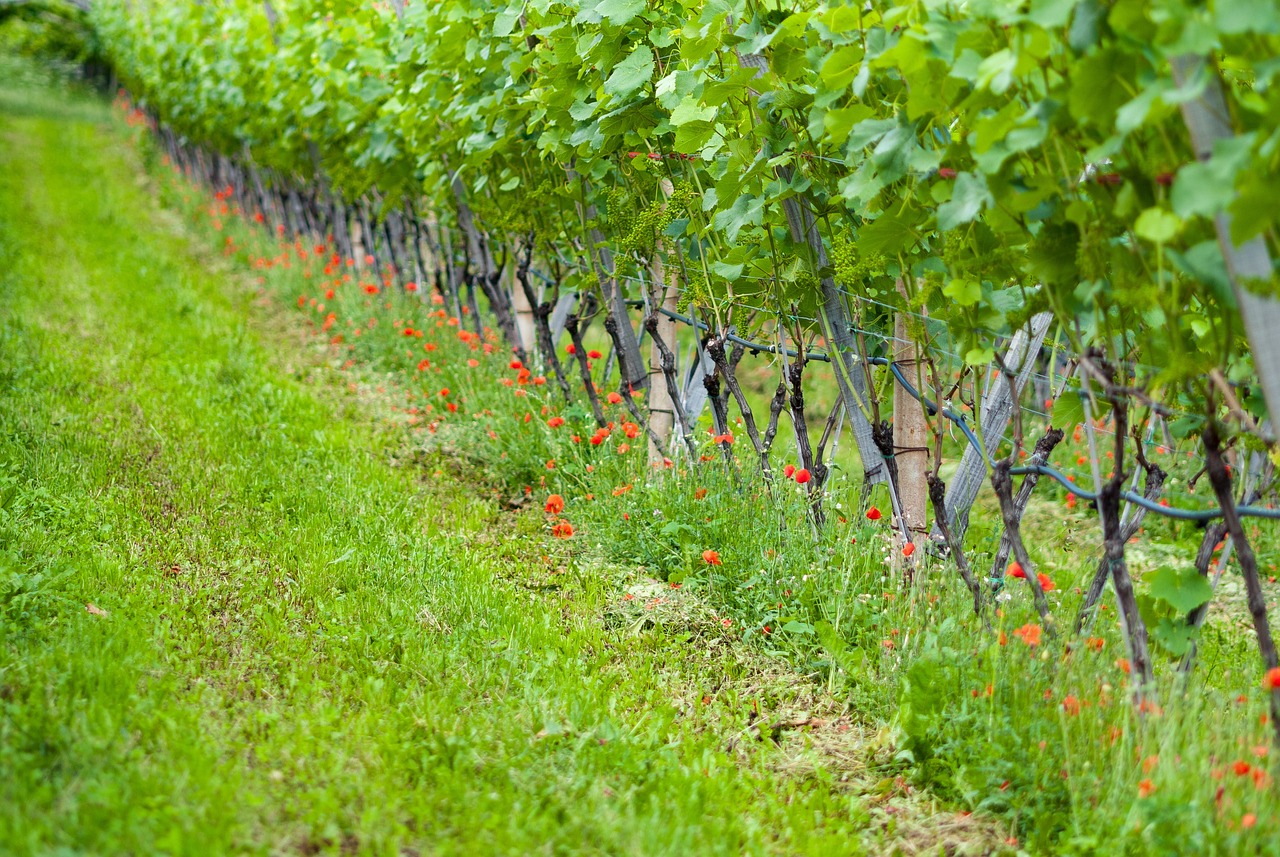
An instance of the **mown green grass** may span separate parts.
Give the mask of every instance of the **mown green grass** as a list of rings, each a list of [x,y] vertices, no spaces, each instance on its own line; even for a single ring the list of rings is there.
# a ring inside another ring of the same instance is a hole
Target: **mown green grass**
[[[333,364],[352,368],[394,404],[416,450],[446,452],[482,476],[498,497],[563,495],[562,519],[573,525],[572,556],[594,576],[612,564],[674,585],[718,614],[743,641],[818,684],[871,728],[882,724],[893,762],[876,767],[967,809],[995,815],[1029,854],[1280,853],[1274,832],[1278,791],[1260,657],[1241,601],[1238,568],[1225,576],[1199,640],[1199,666],[1189,678],[1178,674],[1168,631],[1184,622],[1186,610],[1157,598],[1159,570],[1186,573],[1203,533],[1193,525],[1152,516],[1127,553],[1152,636],[1157,679],[1142,707],[1132,704],[1127,648],[1110,602],[1103,604],[1091,629],[1073,634],[1075,614],[1100,558],[1100,520],[1087,503],[1068,504],[1066,490],[1043,479],[1023,527],[1032,559],[1056,584],[1048,599],[1057,634],[1042,626],[1027,585],[1010,578],[997,595],[989,626],[973,617],[972,600],[949,559],[921,550],[913,582],[904,579],[900,549],[885,518],[868,519],[857,481],[842,473],[828,485],[826,527],[810,525],[804,488],[786,480],[767,488],[739,430],[735,466],[725,467],[701,424],[699,463],[677,454],[673,470],[649,469],[639,442],[622,432],[627,413],[621,404],[606,406],[616,430],[599,444],[590,442],[596,427],[581,402],[566,405],[552,385],[521,378],[497,336],[462,343],[456,331],[469,323],[389,285],[355,260],[327,263],[329,253],[279,239],[200,187],[157,168],[176,205],[244,270],[254,270],[269,295],[298,311]],[[1148,450],[1170,472],[1169,499],[1181,507],[1211,507],[1205,484],[1189,485],[1198,465],[1193,442],[1174,450]],[[976,505],[966,547],[978,573],[987,574],[1001,531],[990,492]],[[1088,438],[1073,430],[1053,459],[1088,485]],[[615,612],[638,623],[667,619],[629,591],[615,594]],[[1277,546],[1274,526],[1250,525],[1261,561],[1274,573]],[[774,468],[795,460],[789,443],[781,440],[774,449]],[[603,390],[615,386],[599,364],[595,378]],[[720,566],[702,559],[707,549],[718,551]],[[1045,426],[1028,420],[1030,437]],[[1275,582],[1266,588],[1274,612]]]
[[[642,440],[586,443],[594,427],[581,404],[565,407],[551,386],[509,387],[508,357],[471,349],[416,296],[365,293],[357,266],[349,283],[320,275],[321,259],[279,242],[171,174],[138,128],[133,140],[96,100],[28,85],[0,93],[0,349],[0,557],[0,840],[16,851],[167,852],[832,853],[963,846],[984,854],[1012,839],[1031,854],[1278,853],[1276,769],[1257,655],[1230,571],[1201,638],[1202,665],[1187,683],[1175,677],[1170,652],[1159,652],[1158,709],[1132,709],[1113,611],[1101,612],[1090,643],[1066,636],[1029,647],[1011,632],[1037,619],[1025,586],[1006,586],[989,630],[974,619],[950,562],[925,556],[913,587],[903,585],[886,521],[866,521],[850,480],[833,482],[827,528],[809,527],[799,485],[765,489],[740,436],[738,475],[712,461],[656,475],[645,466]],[[1025,522],[1033,556],[1059,585],[1049,599],[1060,627],[1068,626],[1098,555],[1097,515],[1046,485]],[[1200,537],[1194,526],[1152,520],[1129,554],[1143,594],[1151,570],[1186,562]],[[987,503],[976,513],[968,549],[982,570],[999,534]],[[1182,483],[1196,463],[1167,455],[1178,505],[1210,504]],[[830,723],[781,731],[779,747],[758,740],[759,723],[800,722],[807,711]],[[959,807],[998,815],[1003,831],[932,804],[931,790]],[[1266,566],[1277,561],[1275,532],[1251,528]],[[568,502],[562,516],[539,513],[552,491]],[[572,539],[547,538],[558,517],[574,524]],[[1084,454],[1073,438],[1060,457]]]
[[[571,570],[550,590],[537,518],[498,514],[439,460],[440,479],[388,459],[399,439],[329,386],[309,382],[315,355],[263,322],[255,291],[185,235],[174,218],[157,207],[126,137],[92,96],[6,82],[0,96],[0,851],[13,854],[416,853],[852,853],[886,847],[863,798],[820,764],[800,776],[778,774],[769,750],[725,751],[748,724],[752,704],[736,688],[759,682],[741,656],[657,629],[637,637],[605,627],[605,582]]]

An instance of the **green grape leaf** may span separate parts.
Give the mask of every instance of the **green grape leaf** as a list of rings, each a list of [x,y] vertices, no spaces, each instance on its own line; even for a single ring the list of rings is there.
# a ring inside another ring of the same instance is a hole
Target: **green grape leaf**
[[[1162,617],[1152,628],[1152,636],[1162,649],[1174,657],[1181,657],[1189,652],[1193,641],[1197,634],[1197,629],[1183,621]]]
[[[832,33],[842,33],[859,27],[860,14],[858,10],[849,6],[837,6],[820,16],[823,23]]]
[[[834,90],[842,90],[850,84],[859,71],[864,54],[863,48],[859,45],[847,45],[837,49],[830,54],[823,63],[819,74],[824,84]]]
[[[1065,26],[1071,18],[1073,9],[1077,6],[1077,0],[1032,0],[1028,18],[1044,28],[1059,28]]]
[[[601,0],[595,11],[612,24],[619,26],[627,24],[646,9],[646,0]]]
[[[1163,82],[1156,82],[1142,90],[1139,94],[1118,109],[1116,117],[1116,129],[1123,134],[1127,134],[1138,128],[1145,122],[1167,87]]]
[[[1053,427],[1065,430],[1069,427],[1084,421],[1085,415],[1083,401],[1078,393],[1073,390],[1067,390],[1055,400],[1050,416],[1050,423]]]
[[[1159,207],[1152,207],[1143,211],[1134,224],[1134,232],[1139,237],[1157,244],[1164,244],[1169,242],[1177,236],[1182,226],[1182,220],[1178,216]]]
[[[1174,438],[1180,439],[1184,439],[1200,429],[1203,424],[1203,418],[1192,416],[1187,416],[1175,419],[1168,422],[1168,426],[1171,434]]]
[[[827,137],[834,143],[841,144],[846,141],[854,124],[859,122],[873,114],[873,110],[865,105],[855,104],[845,108],[835,108],[827,110],[823,115],[823,124]]]
[[[591,118],[594,114],[598,105],[594,102],[589,103],[581,101],[576,101],[569,107],[568,112],[571,118],[577,121],[585,121]]]
[[[518,5],[507,9],[497,14],[494,19],[492,35],[499,38],[510,35],[513,31],[523,11]]]
[[[1083,54],[1098,41],[1099,25],[1106,17],[1106,8],[1097,0],[1083,0],[1075,8],[1068,34],[1068,43],[1072,49],[1078,53]]]
[[[1252,238],[1273,227],[1276,221],[1277,211],[1274,203],[1280,190],[1280,176],[1272,173],[1264,175],[1252,175],[1247,185],[1243,186],[1239,195],[1230,205],[1229,210],[1231,217],[1231,238],[1238,245],[1242,245]]]
[[[1039,280],[1046,283],[1074,286],[1081,277],[1077,264],[1081,230],[1073,223],[1051,222],[1045,224],[1027,251],[1027,269]]]
[[[964,356],[964,361],[967,365],[976,367],[990,364],[994,359],[995,354],[994,349],[988,345],[986,346],[976,346],[967,350]]]
[[[731,282],[738,280],[741,276],[744,269],[744,264],[732,264],[718,261],[711,264],[711,270],[724,279]]]
[[[1280,32],[1280,11],[1273,0],[1232,0],[1228,2],[1220,2],[1215,5],[1215,22],[1219,31],[1228,34],[1256,33],[1273,35]]]
[[[690,154],[699,152],[707,145],[715,134],[715,126],[713,122],[699,120],[686,122],[678,127],[674,142],[674,148],[677,152]]]
[[[898,121],[892,118],[886,119],[878,119],[866,118],[853,126],[847,144],[850,150],[858,150],[877,142],[898,125]]]
[[[672,125],[678,127],[693,122],[699,122],[708,123],[715,118],[717,112],[716,108],[699,105],[697,98],[690,96],[683,99],[675,109],[671,112],[670,121]]]
[[[1185,219],[1197,215],[1212,217],[1234,200],[1236,195],[1235,187],[1237,174],[1246,167],[1250,157],[1253,135],[1249,134],[1217,141],[1210,161],[1187,164],[1178,171],[1170,195],[1170,202],[1175,212]]]
[[[604,85],[605,92],[617,98],[625,98],[647,83],[652,76],[655,65],[652,51],[647,45],[641,44],[634,49],[628,57],[616,65]]]
[[[1208,602],[1212,598],[1213,589],[1208,580],[1197,572],[1193,567],[1187,566],[1177,569],[1166,566],[1158,569],[1149,577],[1149,592],[1151,596],[1168,604],[1180,613],[1185,614]]]
[[[1090,54],[1076,63],[1072,75],[1072,84],[1069,91],[1068,102],[1071,114],[1082,122],[1095,124],[1101,128],[1113,127],[1115,114],[1130,98],[1127,82],[1136,79],[1136,61],[1133,55],[1115,47],[1111,47]]]
[[[901,213],[884,214],[874,221],[865,225],[859,230],[858,241],[859,252],[864,255],[877,255],[892,256],[905,249],[916,241],[914,224]]]
[[[967,307],[975,305],[981,300],[982,294],[981,284],[973,279],[953,279],[943,289],[943,294],[950,298],[958,306]]]
[[[764,206],[764,199],[755,197],[750,194],[741,194],[735,200],[731,207],[717,212],[713,220],[714,227],[725,232],[727,240],[731,243],[737,240],[737,236],[741,229],[749,225],[761,225]]]
[[[956,177],[951,199],[938,207],[937,213],[938,229],[945,231],[973,221],[985,207],[994,205],[994,199],[988,187],[985,176],[968,172],[961,172]]]

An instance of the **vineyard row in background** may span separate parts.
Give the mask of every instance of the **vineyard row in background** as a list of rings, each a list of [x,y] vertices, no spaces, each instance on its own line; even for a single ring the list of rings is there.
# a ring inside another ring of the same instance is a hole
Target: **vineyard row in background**
[[[383,286],[419,293],[424,300],[435,293],[480,336],[488,332],[464,253],[448,254],[449,232],[437,218],[406,202],[403,214],[393,210],[377,218],[380,200],[365,197],[349,205],[331,194],[325,200],[317,189],[301,187],[183,140],[152,115],[145,120],[170,159],[186,176],[205,185],[218,201],[234,200],[235,215],[248,216],[291,243],[332,248],[325,273],[351,268]],[[794,399],[789,391],[802,388],[804,364],[813,360],[830,361],[828,354],[791,346],[780,323],[778,344],[752,341],[677,312],[636,302],[645,308],[636,341],[653,336],[655,356],[648,373],[659,376],[676,406],[673,436],[663,437],[629,395],[617,394],[648,433],[654,466],[671,465],[667,454],[700,462],[691,437],[705,407],[711,401],[712,428],[730,469],[735,466],[727,398],[732,390],[746,424],[755,426],[755,415],[737,380],[736,369],[745,354],[780,353],[791,363],[770,404],[768,428],[753,439],[764,479],[774,478],[769,455],[782,412],[788,408],[796,427],[805,426],[803,393]],[[1021,576],[1034,567],[1020,536],[1020,523],[1039,476],[1049,475],[1085,501],[1096,502],[1104,493],[1081,488],[1046,462],[1064,434],[1052,427],[1037,441],[1031,458],[1018,466],[1013,455],[992,461],[976,433],[948,406],[943,413],[961,430],[966,446],[961,468],[974,463],[995,488],[1006,527],[987,582],[971,573],[961,541],[978,484],[957,503],[935,471],[924,486],[935,513],[935,540],[956,563],[981,616],[991,593],[999,590],[1012,554]],[[510,273],[497,264],[498,279],[484,293],[514,309],[518,344],[510,346],[517,363],[551,368],[568,404],[575,388],[585,393],[599,427],[608,424],[600,405],[600,385],[588,369],[589,355],[605,360],[604,381],[611,375],[619,340],[610,329],[611,348],[607,356],[588,350],[583,337],[598,313],[598,296],[588,293],[580,309],[578,294],[562,292],[530,267]],[[1119,498],[1126,503],[1119,520],[1120,562],[1125,544],[1139,532],[1146,512],[1208,522],[1227,515],[1278,518],[1280,510],[1254,505],[1271,493],[1275,468],[1259,451],[1237,456],[1246,475],[1238,498],[1227,498],[1232,512],[1173,508],[1161,495],[1167,473],[1143,455],[1143,448],[1175,444],[1160,413],[1147,420],[1145,440],[1135,429],[1132,439],[1147,479],[1143,493],[1121,488]],[[1049,417],[1023,401],[1032,375],[1059,394],[1078,360],[1051,375],[1035,371],[1054,355],[1043,343],[1051,319],[1041,314],[1009,342],[1004,360],[1008,374],[992,374],[985,389],[973,391],[985,416],[983,436],[1021,451],[1004,433],[1013,408]],[[823,487],[828,470],[822,453],[839,434],[844,412],[838,399],[814,450],[797,437],[797,451],[811,496],[814,523],[821,526]],[[1218,584],[1231,550],[1214,557],[1214,548],[1231,534],[1227,523],[1208,525],[1194,562],[1198,572]],[[656,338],[654,317],[660,314],[698,331],[683,373],[669,344]],[[874,356],[866,362],[889,368],[894,383],[933,416],[941,410],[915,389],[900,363]],[[1075,623],[1076,634],[1088,628],[1111,569],[1103,560]],[[1086,418],[1081,422],[1095,445],[1095,435],[1109,435],[1121,456],[1126,439],[1123,428]],[[568,331],[571,342],[566,352],[584,371],[576,387],[558,359],[558,345]],[[891,423],[884,422],[877,439],[887,460],[896,458]],[[1045,625],[1054,624],[1042,591],[1035,599]],[[1197,628],[1207,614],[1207,601],[1188,616],[1188,623]],[[1205,472],[1214,464],[1230,470],[1212,451],[1204,461]],[[910,577],[914,550],[906,548],[903,562]],[[1028,476],[1015,492],[1011,477]],[[1101,465],[1097,457],[1089,460],[1096,478]],[[902,545],[915,541],[911,532],[902,533]],[[892,486],[900,483],[896,468],[890,468]],[[1188,670],[1195,661],[1190,654],[1181,663]],[[1125,412],[1128,404],[1120,398],[1115,410]],[[1082,414],[1091,403],[1080,395]],[[946,514],[951,526],[937,524]],[[1051,408],[1055,394],[1043,402]]]
[[[1250,614],[1267,669],[1279,669],[1255,558],[1239,516],[1272,486],[1262,421],[1280,386],[1280,313],[1268,247],[1273,225],[1258,196],[1276,156],[1267,57],[1274,22],[1186,14],[1170,26],[1162,4],[1130,3],[1108,14],[1091,3],[1044,3],[1024,12],[906,14],[907,7],[827,5],[790,13],[756,4],[690,4],[603,0],[566,7],[549,3],[396,5],[324,16],[305,3],[180,10],[101,3],[92,14],[109,58],[151,113],[171,158],[290,237],[335,244],[337,264],[367,258],[406,285],[430,278],[458,317],[482,326],[481,295],[516,362],[543,361],[568,400],[572,386],[555,343],[563,324],[596,422],[604,423],[582,336],[592,319],[603,316],[622,401],[649,435],[655,464],[684,450],[695,467],[694,422],[706,404],[725,463],[733,468],[728,400],[733,399],[766,479],[781,413],[791,417],[813,525],[822,525],[828,449],[847,420],[864,470],[864,490],[886,485],[908,577],[932,504],[935,530],[983,616],[990,586],[970,569],[963,542],[967,514],[989,474],[1006,532],[991,575],[998,583],[1010,554],[1024,573],[1046,628],[1053,618],[1020,533],[1019,517],[1064,427],[1085,425],[1105,549],[1076,630],[1112,582],[1140,701],[1154,669],[1124,549],[1159,500],[1167,473],[1146,455],[1140,430],[1180,422],[1180,435],[1198,434],[1223,520],[1207,527],[1195,568],[1207,580],[1212,547],[1229,534],[1246,582]],[[763,432],[736,376],[737,363],[761,335],[784,360]],[[803,382],[809,344],[822,340],[840,392],[816,449],[811,442]],[[1051,331],[1050,397],[1064,402],[1023,468],[1026,391]],[[970,396],[977,428],[948,487],[940,479],[952,401]],[[687,367],[676,365],[679,316],[706,328]],[[1110,474],[1104,475],[1096,419],[1111,422]],[[1141,502],[1127,504],[1130,475],[1145,475]],[[1220,57],[1229,57],[1233,86],[1222,87]],[[1190,628],[1202,621],[1207,598],[1185,617]],[[1205,30],[1190,54],[1183,33]],[[648,390],[647,418],[631,393]],[[1234,443],[1237,485],[1224,458]],[[644,307],[638,335],[629,309]],[[1011,425],[1007,457],[995,457]]]

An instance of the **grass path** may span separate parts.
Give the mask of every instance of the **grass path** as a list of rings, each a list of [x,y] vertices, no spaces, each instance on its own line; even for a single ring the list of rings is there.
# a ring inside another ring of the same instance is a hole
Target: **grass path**
[[[530,589],[520,581],[545,579],[534,523],[499,514],[450,477],[427,484],[417,469],[388,461],[386,430],[332,388],[305,381],[308,354],[264,320],[250,288],[235,280],[156,203],[125,136],[96,99],[7,83],[0,94],[0,849],[8,853],[547,853],[852,853],[885,848],[884,816],[821,765],[784,777],[766,750],[726,754],[729,738],[746,726],[748,704],[724,677],[741,659],[673,639],[631,640],[600,623],[603,586],[582,575],[557,590]],[[712,705],[691,704],[712,682],[722,685]]]

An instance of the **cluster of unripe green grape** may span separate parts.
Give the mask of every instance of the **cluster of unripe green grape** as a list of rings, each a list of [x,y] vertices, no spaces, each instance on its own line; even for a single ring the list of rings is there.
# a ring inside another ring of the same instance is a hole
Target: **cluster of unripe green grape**
[[[886,259],[881,254],[875,254],[864,256],[859,253],[855,242],[847,236],[841,235],[834,240],[829,258],[837,282],[850,289],[862,289],[868,281],[884,273]]]
[[[532,190],[519,196],[523,204],[500,204],[498,199],[480,194],[474,194],[471,200],[471,206],[475,214],[484,224],[487,229],[509,235],[524,235],[536,230],[541,220],[536,208],[530,201],[543,201],[552,199],[559,189],[549,179],[545,178]]]
[[[691,306],[707,306],[711,301],[711,293],[707,279],[700,270],[691,269],[687,280],[679,294],[677,304],[678,312],[688,312]]]
[[[515,234],[526,231],[528,219],[522,207],[509,205],[500,205],[493,199],[476,193],[471,202],[472,210],[488,231],[509,234]]]
[[[605,212],[610,231],[615,236],[626,235],[630,233],[634,224],[635,206],[631,193],[624,187],[617,186],[610,189],[606,195]]]
[[[635,199],[624,187],[613,188],[606,197],[607,215],[614,239],[622,251],[652,251],[655,247],[657,237],[678,217],[686,213],[694,197],[694,190],[688,182],[680,182],[668,200],[656,200],[638,211]]]

